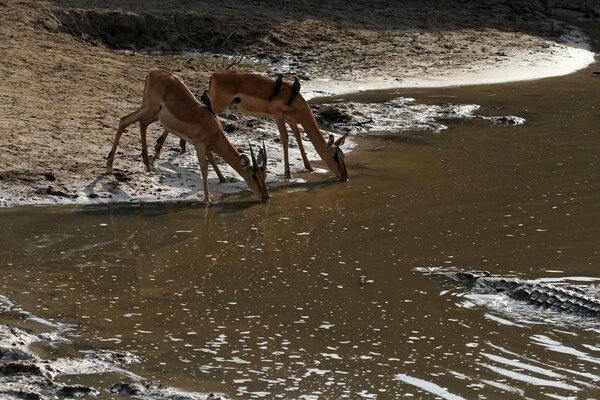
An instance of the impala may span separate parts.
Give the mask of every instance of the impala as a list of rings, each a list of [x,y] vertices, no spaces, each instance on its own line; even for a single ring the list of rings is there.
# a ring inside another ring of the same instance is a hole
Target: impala
[[[289,166],[287,122],[295,137],[299,147],[304,165],[307,170],[313,171],[304,149],[298,123],[302,126],[317,152],[328,167],[342,181],[348,180],[348,174],[344,159],[344,154],[340,148],[346,139],[347,134],[336,140],[332,134],[327,142],[322,136],[312,111],[305,99],[299,94],[300,84],[296,78],[292,85],[282,81],[281,76],[275,81],[271,79],[257,74],[233,72],[219,72],[212,75],[209,86],[209,93],[214,111],[221,112],[231,107],[239,109],[243,113],[254,116],[271,118],[275,119],[279,131],[284,152],[285,174],[287,178],[291,177]],[[158,140],[155,148],[159,152],[169,132],[165,132]],[[182,140],[182,150],[186,149]]]
[[[197,100],[180,78],[164,70],[157,69],[150,71],[146,79],[142,102],[139,109],[121,118],[111,150],[107,158],[107,173],[111,173],[115,154],[121,135],[129,125],[139,121],[142,146],[142,155],[146,170],[150,170],[147,148],[146,135],[147,127],[152,123],[158,121],[162,124],[166,132],[172,132],[181,139],[195,146],[203,181],[205,201],[209,202],[208,181],[208,160],[217,169],[212,152],[216,153],[236,171],[245,181],[254,194],[262,201],[268,200],[269,196],[266,180],[267,155],[264,144],[258,155],[258,162],[250,146],[251,158],[238,152],[225,136],[221,124],[213,112]]]

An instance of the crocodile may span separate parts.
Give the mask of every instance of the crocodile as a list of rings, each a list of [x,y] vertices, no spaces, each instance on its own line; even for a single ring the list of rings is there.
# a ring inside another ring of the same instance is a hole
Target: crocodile
[[[571,286],[560,286],[542,282],[511,277],[495,276],[486,271],[468,271],[422,268],[417,268],[416,271],[426,274],[443,275],[455,281],[474,287],[489,291],[500,292],[513,299],[526,302],[541,307],[563,312],[567,312],[594,318],[600,318],[600,298],[585,293],[579,289]]]

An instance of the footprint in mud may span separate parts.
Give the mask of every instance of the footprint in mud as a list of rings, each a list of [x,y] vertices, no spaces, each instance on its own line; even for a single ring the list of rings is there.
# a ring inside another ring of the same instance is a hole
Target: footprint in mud
[[[120,182],[127,182],[131,180],[131,178],[124,173],[119,171],[118,171],[113,174],[116,180]]]

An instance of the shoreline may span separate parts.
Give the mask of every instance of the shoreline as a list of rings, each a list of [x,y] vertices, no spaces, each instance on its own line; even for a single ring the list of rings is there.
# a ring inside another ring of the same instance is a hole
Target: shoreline
[[[148,14],[136,9],[137,3],[91,0],[82,2],[59,0],[55,3],[9,2],[0,18],[0,34],[9,39],[0,44],[6,56],[0,63],[0,73],[7,77],[0,82],[0,129],[5,133],[0,136],[0,208],[36,205],[67,205],[202,200],[202,185],[198,164],[192,152],[180,155],[175,137],[170,135],[161,160],[155,163],[156,170],[147,174],[141,161],[139,135],[135,125],[122,137],[115,161],[115,174],[104,175],[105,161],[120,117],[138,108],[145,76],[151,68],[165,68],[180,76],[195,93],[202,93],[212,72],[225,68],[217,50],[226,42],[250,58],[235,67],[239,70],[259,72],[272,77],[284,72],[287,81],[294,75],[300,77],[305,99],[401,88],[428,88],[512,82],[565,75],[586,67],[596,60],[586,38],[578,29],[557,20],[541,6],[512,9],[501,6],[464,5],[450,0],[437,6],[416,6],[400,12],[395,2],[383,0],[374,14],[364,15],[361,4],[335,1],[328,5],[343,14],[345,22],[303,17],[313,8],[298,8],[286,23],[261,25],[280,15],[281,11],[233,0],[226,0],[227,4],[209,11],[186,0],[180,3],[194,28],[203,26],[205,19],[216,20],[231,13],[231,7],[249,13],[245,31],[231,37],[230,28],[216,24],[210,36],[199,36],[197,44],[181,33],[179,25],[167,25],[182,42],[180,47],[209,46],[195,57],[183,54],[158,56],[120,50],[100,41],[103,28],[114,21],[121,23],[110,39],[112,44],[126,44],[130,28],[145,24]],[[271,121],[238,116],[221,118],[226,135],[235,146],[247,153],[248,141],[257,144],[265,140],[269,154],[269,182],[284,187],[282,150],[276,125]],[[346,111],[355,114],[351,121],[362,128],[371,115],[377,120],[368,129],[398,130],[398,124],[383,114],[389,110],[379,103],[362,113],[345,100]],[[219,166],[234,183],[220,184],[210,167],[208,188],[216,202],[233,193],[249,193],[243,181],[222,161]],[[306,177],[296,142],[290,134],[290,166],[296,178],[290,183],[302,183]],[[134,39],[154,45],[160,33],[153,25]],[[156,1],[156,11],[165,24],[169,24],[174,11]],[[162,130],[155,123],[148,130],[150,148]],[[304,141],[309,160],[319,160],[310,141]],[[322,168],[313,173],[321,179],[334,179],[332,174]],[[351,135],[343,148],[348,154],[356,144]],[[401,125],[401,130],[423,129],[410,123]],[[404,102],[395,115],[404,122]],[[421,104],[424,117],[432,106]],[[376,15],[389,17],[385,25]],[[340,132],[333,123],[326,130]],[[263,35],[244,41],[250,34]],[[424,14],[430,17],[424,26]]]
[[[577,29],[573,29],[571,33],[562,38],[562,43],[555,43],[551,51],[556,54],[536,54],[534,59],[524,50],[493,66],[485,66],[467,70],[458,68],[443,75],[437,74],[431,76],[411,77],[404,79],[388,79],[375,77],[363,80],[348,81],[317,78],[303,84],[304,96],[308,99],[354,94],[366,91],[421,88],[436,88],[460,86],[485,85],[537,80],[567,75],[584,69],[596,62],[596,54],[591,50],[590,39]]]
[[[126,165],[127,176],[125,180],[145,180],[148,187],[160,191],[128,190],[122,187],[119,192],[114,192],[107,197],[101,197],[94,195],[95,186],[105,178],[109,179],[112,175],[98,176],[92,184],[81,182],[82,190],[73,198],[52,195],[17,199],[6,195],[0,195],[0,208],[40,206],[125,204],[167,202],[202,202],[202,183],[194,153],[188,149],[187,154],[180,154],[173,145],[174,138],[171,138],[171,146],[165,147],[165,153],[162,159],[157,161],[152,172],[146,173],[141,162]],[[365,82],[357,81],[352,82],[314,79],[303,84],[303,96],[308,99],[357,94],[364,91],[383,90],[390,90],[402,88],[428,88],[506,83],[540,79],[567,75],[588,67],[595,62],[595,53],[584,48],[563,46],[564,52],[558,54],[553,58],[543,58],[535,68],[524,63],[534,63],[525,59],[509,60],[503,65],[471,72],[462,70],[453,71],[444,76],[413,78],[402,81],[379,80],[371,79]],[[304,170],[299,151],[290,137],[290,165],[296,177],[286,180],[283,176],[283,166],[281,144],[270,141],[267,147],[271,159],[277,159],[277,165],[270,165],[268,183],[281,185],[307,182],[303,177],[297,177],[298,174],[331,175],[328,170],[316,166],[313,173]],[[219,203],[226,197],[233,194],[250,193],[244,183],[227,164],[221,164],[220,169],[233,181],[225,184],[219,182],[213,170],[209,168],[209,187],[212,203]],[[271,136],[279,137],[275,124],[269,120],[259,120],[258,130],[269,132]],[[309,160],[322,163],[310,142],[305,142],[305,147]],[[344,148],[346,154],[350,154],[357,144],[350,136]],[[123,155],[115,159],[115,172],[123,173]],[[246,137],[236,138],[229,138],[237,146],[246,147]],[[222,123],[227,121],[221,116]],[[513,79],[505,79],[509,75]],[[254,198],[250,194],[249,201]],[[177,176],[172,176],[176,172]]]

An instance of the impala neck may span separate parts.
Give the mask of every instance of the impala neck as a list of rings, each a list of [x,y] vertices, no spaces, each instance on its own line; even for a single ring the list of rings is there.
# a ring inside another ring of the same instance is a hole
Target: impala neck
[[[218,139],[213,143],[212,142],[211,150],[221,157],[224,161],[232,167],[239,175],[243,177],[243,172],[241,163],[240,154],[222,132],[221,132]]]
[[[313,113],[307,103],[305,108],[300,112],[298,120],[304,129],[306,133],[318,154],[324,160],[330,159],[327,149],[327,143],[323,137],[317,123]]]

